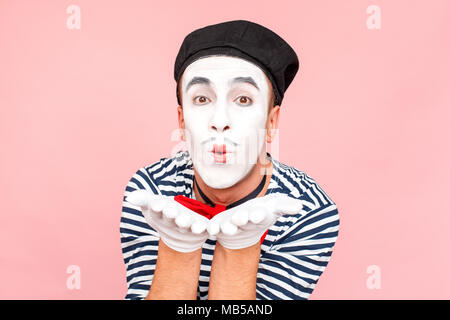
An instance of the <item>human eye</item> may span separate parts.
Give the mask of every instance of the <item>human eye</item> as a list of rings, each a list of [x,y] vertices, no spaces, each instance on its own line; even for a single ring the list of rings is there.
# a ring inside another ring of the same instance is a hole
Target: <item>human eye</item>
[[[246,96],[239,96],[236,100],[239,102],[237,103],[243,106],[248,106],[252,105],[252,99]]]
[[[195,98],[194,96],[193,102],[194,100],[194,104],[201,105],[206,104],[207,100],[210,100],[207,97],[203,96],[196,96]]]

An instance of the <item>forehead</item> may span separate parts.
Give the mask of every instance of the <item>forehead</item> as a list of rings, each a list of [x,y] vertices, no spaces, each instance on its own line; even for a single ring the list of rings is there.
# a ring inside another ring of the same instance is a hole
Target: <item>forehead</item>
[[[229,80],[238,77],[252,77],[259,87],[267,90],[268,86],[268,79],[262,70],[254,64],[246,60],[237,57],[225,56],[210,56],[206,57],[203,57],[190,64],[184,71],[182,79],[182,85],[184,89],[190,80],[195,77],[206,77],[213,83],[216,85],[229,85]]]

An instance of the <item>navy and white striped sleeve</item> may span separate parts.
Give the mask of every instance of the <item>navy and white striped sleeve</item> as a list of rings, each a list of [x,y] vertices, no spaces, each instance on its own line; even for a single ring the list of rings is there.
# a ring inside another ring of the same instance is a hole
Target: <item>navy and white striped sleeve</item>
[[[128,183],[125,190],[122,206],[122,213],[120,223],[120,232],[122,252],[124,261],[126,267],[127,293],[124,299],[133,299],[131,300],[143,299],[148,295],[155,270],[158,251],[159,237],[157,231],[150,227],[143,216],[141,209],[125,201],[128,194],[134,190],[143,189],[151,191],[154,193],[159,193],[158,187],[150,177],[146,169],[141,167],[133,176]]]
[[[287,217],[281,217],[269,232],[278,233],[272,246],[261,256],[257,278],[257,300],[305,300],[309,297],[330,259],[339,231],[339,217],[336,205],[330,201],[320,202],[318,206],[316,201],[316,205],[305,213]],[[310,205],[311,192],[305,192],[300,198]]]

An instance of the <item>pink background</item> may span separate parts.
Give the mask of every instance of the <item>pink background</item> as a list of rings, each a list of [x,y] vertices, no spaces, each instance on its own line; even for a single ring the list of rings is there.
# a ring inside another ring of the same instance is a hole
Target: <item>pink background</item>
[[[341,220],[340,233],[331,260],[310,299],[450,299],[449,211],[450,135],[450,2],[445,0],[421,1],[352,0],[340,1],[213,1],[121,1],[2,1],[0,5],[0,185],[1,199],[0,232],[0,299],[123,299],[126,292],[125,268],[122,260],[119,229],[123,192],[128,181],[137,169],[169,155],[176,142],[171,140],[171,133],[177,126],[173,64],[181,42],[189,32],[206,25],[234,19],[248,19],[271,28],[291,44],[300,57],[300,71],[286,93],[280,119],[280,161],[298,168],[314,178],[338,205]],[[81,7],[81,30],[68,30],[66,8],[72,3]],[[366,25],[368,6],[373,4],[381,8],[381,30],[369,30]],[[81,267],[81,289],[69,290],[66,285],[68,265]],[[381,289],[371,289],[366,286],[369,265],[378,265],[381,271]]]

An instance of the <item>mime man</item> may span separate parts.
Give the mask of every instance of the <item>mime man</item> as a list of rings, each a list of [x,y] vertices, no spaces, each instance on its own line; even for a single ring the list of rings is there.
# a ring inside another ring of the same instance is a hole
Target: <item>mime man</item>
[[[280,36],[262,25],[244,20],[234,20],[207,26],[194,31],[185,37],[175,61],[174,76],[177,84],[178,124],[187,149],[141,168],[130,178],[125,190],[120,227],[122,250],[127,273],[128,292],[125,299],[308,299],[329,261],[338,235],[339,219],[337,207],[315,180],[303,172],[274,159],[265,147],[273,141],[277,128],[284,94],[296,75],[299,65],[297,54]]]

